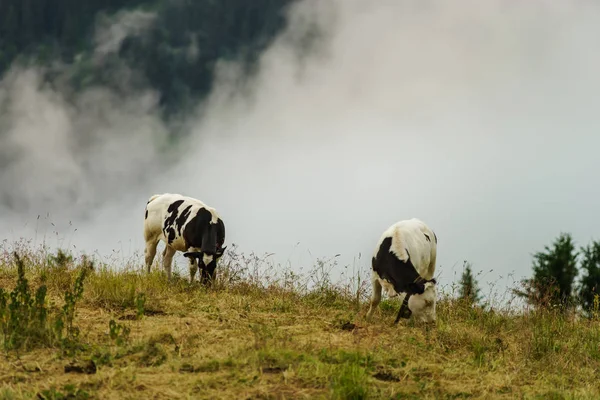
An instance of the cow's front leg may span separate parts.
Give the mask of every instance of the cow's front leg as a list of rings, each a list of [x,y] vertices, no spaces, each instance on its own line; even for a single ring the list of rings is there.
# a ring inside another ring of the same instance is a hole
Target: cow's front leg
[[[401,304],[396,318],[394,322],[394,325],[398,323],[401,318],[405,318],[406,319],[410,318],[410,317],[412,313],[408,306],[408,302],[410,297],[411,297],[411,294],[407,294],[404,298]]]
[[[192,284],[194,280],[196,274],[198,270],[198,262],[196,258],[190,258],[189,261],[190,280],[190,284]]]

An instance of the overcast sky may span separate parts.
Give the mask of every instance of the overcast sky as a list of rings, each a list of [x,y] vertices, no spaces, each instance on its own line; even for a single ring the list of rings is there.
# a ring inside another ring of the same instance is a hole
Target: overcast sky
[[[419,217],[435,231],[439,239],[437,275],[444,284],[458,277],[464,260],[472,261],[487,294],[490,281],[501,286],[531,274],[531,254],[549,244],[562,231],[571,232],[580,246],[600,237],[597,176],[600,169],[598,107],[600,88],[600,5],[591,1],[416,1],[304,0],[291,12],[289,27],[263,55],[259,76],[240,85],[235,65],[221,64],[218,83],[207,105],[186,120],[192,134],[180,151],[180,160],[167,168],[154,163],[169,129],[156,115],[156,93],[137,91],[124,99],[107,90],[83,93],[77,107],[68,106],[60,92],[40,85],[37,71],[14,69],[0,83],[0,168],[0,238],[39,237],[48,232],[53,246],[57,236],[80,250],[109,254],[115,248],[129,254],[143,251],[142,229],[144,205],[152,193],[173,192],[196,197],[217,208],[226,223],[228,244],[235,243],[245,252],[274,252],[277,260],[305,267],[317,258],[340,254],[339,263],[345,266],[362,252],[361,268],[367,272],[374,247],[382,231],[398,220]],[[98,46],[107,53],[131,31],[138,35],[153,18],[145,15],[115,19],[114,25],[135,27],[129,30],[110,28],[114,34]],[[82,154],[77,137],[82,130],[94,131],[99,143]],[[320,33],[308,54],[297,49],[306,32]]]

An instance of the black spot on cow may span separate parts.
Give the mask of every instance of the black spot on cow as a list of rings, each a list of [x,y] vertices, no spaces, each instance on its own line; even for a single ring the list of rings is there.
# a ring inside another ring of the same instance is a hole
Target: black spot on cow
[[[185,201],[183,200],[177,200],[170,205],[167,210],[169,214],[164,223],[165,229],[170,226],[174,224],[178,214],[178,209],[180,205]]]
[[[392,241],[392,237],[387,237],[382,241],[377,254],[372,260],[372,268],[381,278],[390,282],[397,293],[420,294],[424,293],[424,287],[425,281],[422,279],[412,263],[410,256],[407,250],[408,258],[406,261],[399,260],[394,253],[390,251]]]
[[[174,226],[175,220],[178,214],[178,208],[185,200],[178,200],[169,205],[167,210],[168,214],[164,222],[163,229],[164,234],[167,238],[169,245],[175,240],[176,234],[176,230]]]
[[[175,221],[176,226],[177,230],[180,235],[182,234],[182,228],[185,223],[191,212],[192,205],[187,206]]]
[[[225,227],[223,221],[219,218],[217,222],[216,230],[217,244],[217,248],[221,249],[223,245],[225,240]]]
[[[192,219],[190,219],[183,232],[184,238],[189,247],[196,247],[200,248],[206,253],[212,255],[216,253],[217,249],[221,248],[225,239],[225,227],[223,221],[219,218],[215,224],[211,223],[213,216],[207,209],[201,208]]]
[[[167,239],[169,244],[172,244],[176,237],[176,235],[175,228],[171,226],[167,228],[165,232],[166,232]]]
[[[428,235],[424,233],[424,235],[427,241],[431,242],[429,235]]]
[[[170,204],[167,210],[167,212],[171,213],[176,211],[179,207],[184,201],[185,200],[178,200]]]
[[[145,213],[145,219],[147,219],[148,215],[148,211],[146,208]]]
[[[202,246],[208,241],[206,237],[210,230],[210,222],[212,218],[212,214],[205,208],[200,208],[194,217],[190,219],[183,231],[183,236],[188,248],[192,247],[200,248],[204,251],[208,250]],[[216,247],[216,243],[212,246]]]

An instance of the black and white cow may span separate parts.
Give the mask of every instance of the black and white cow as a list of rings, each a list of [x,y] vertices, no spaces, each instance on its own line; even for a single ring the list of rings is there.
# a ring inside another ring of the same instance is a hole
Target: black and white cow
[[[401,317],[408,318],[413,314],[416,319],[423,322],[436,322],[436,281],[433,277],[435,272],[437,241],[435,233],[423,222],[413,217],[413,219],[400,221],[389,227],[382,235],[377,245],[372,261],[372,285],[373,291],[370,307],[366,316],[368,321],[381,301],[382,287],[386,289],[388,297],[393,297],[405,294],[394,324],[397,324]]]
[[[144,226],[145,250],[145,261],[148,274],[155,256],[158,243],[161,239],[166,244],[163,254],[163,267],[170,281],[172,259],[176,251],[184,252],[184,256],[189,259],[190,277],[190,282],[193,282],[197,269],[201,268],[200,280],[204,285],[214,280],[216,264],[224,252],[225,229],[224,224],[216,210],[193,198],[175,194],[166,193],[152,196],[148,201],[146,206]]]

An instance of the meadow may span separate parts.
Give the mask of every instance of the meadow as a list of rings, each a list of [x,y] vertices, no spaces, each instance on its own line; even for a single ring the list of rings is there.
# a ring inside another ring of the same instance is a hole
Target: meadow
[[[338,283],[329,279],[336,260],[318,260],[312,270],[300,275],[285,267],[270,265],[262,256],[239,254],[233,246],[220,261],[214,286],[208,289],[188,281],[187,273],[176,273],[169,283],[157,263],[149,276],[142,269],[142,258],[121,265],[105,264],[21,242],[5,246],[0,254],[0,349],[0,399],[301,399],[455,399],[459,398],[600,399],[600,319],[573,318],[549,309],[527,309],[517,312],[509,307],[474,306],[449,294],[439,295],[436,324],[428,326],[405,320],[393,325],[399,302],[385,299],[369,324],[364,320],[371,288],[364,272],[348,270]]]

